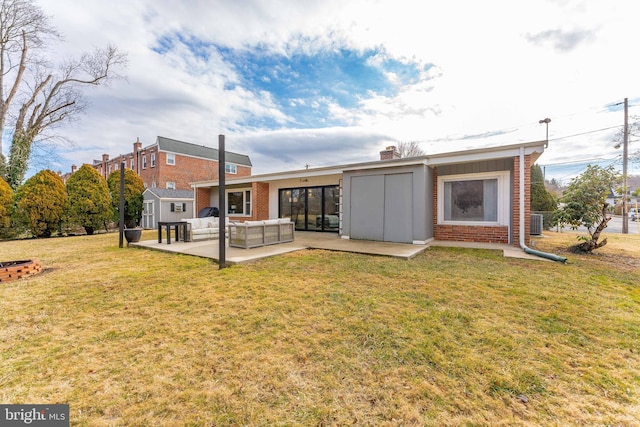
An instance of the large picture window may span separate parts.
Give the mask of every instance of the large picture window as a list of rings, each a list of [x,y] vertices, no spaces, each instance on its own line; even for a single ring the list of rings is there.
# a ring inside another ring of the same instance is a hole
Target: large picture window
[[[227,192],[227,206],[228,214],[234,215],[238,215],[251,216],[251,190],[231,190]]]
[[[443,176],[438,178],[438,223],[463,223],[497,225],[508,225],[509,199],[508,183],[509,171],[492,173]]]

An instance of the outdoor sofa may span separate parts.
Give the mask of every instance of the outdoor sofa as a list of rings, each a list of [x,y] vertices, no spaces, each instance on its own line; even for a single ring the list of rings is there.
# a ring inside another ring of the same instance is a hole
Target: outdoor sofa
[[[288,218],[274,219],[258,221],[233,222],[228,225],[229,246],[240,248],[251,248],[294,241],[294,228],[295,224]]]
[[[203,218],[184,219],[188,224],[189,241],[193,241],[209,239],[219,239],[219,217],[205,217]],[[226,218],[225,225],[229,224],[228,218]]]

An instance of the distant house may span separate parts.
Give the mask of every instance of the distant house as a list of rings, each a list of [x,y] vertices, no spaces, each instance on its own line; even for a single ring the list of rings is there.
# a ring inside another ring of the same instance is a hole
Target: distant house
[[[530,167],[543,152],[546,141],[518,144],[399,159],[394,146],[382,151],[378,161],[231,178],[226,178],[225,195],[226,214],[232,220],[260,220],[278,218],[291,218],[297,230],[340,233],[341,238],[421,244],[437,240],[501,243],[516,245],[529,243],[530,217]],[[219,183],[217,179],[194,182],[196,211],[208,206],[218,207]]]
[[[165,222],[170,221],[179,221],[188,218],[193,218],[196,216],[194,210],[194,194],[193,190],[176,190],[156,188],[148,188],[143,192],[144,202],[144,206],[142,220],[142,227],[148,229],[155,229],[159,221]]]
[[[191,190],[190,182],[204,180],[218,180],[218,149],[158,136],[154,144],[144,147],[139,140],[133,143],[133,152],[126,154],[122,154],[112,158],[107,154],[103,154],[102,160],[94,160],[92,165],[105,179],[114,171],[118,170],[124,162],[125,167],[136,171],[142,179],[146,188],[160,188],[174,190]],[[251,162],[248,156],[230,152],[225,152],[226,163],[225,168],[227,178],[251,176]]]

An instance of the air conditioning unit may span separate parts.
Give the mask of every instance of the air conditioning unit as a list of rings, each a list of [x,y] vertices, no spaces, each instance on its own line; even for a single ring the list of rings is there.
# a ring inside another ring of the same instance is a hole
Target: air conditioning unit
[[[530,217],[530,235],[542,235],[543,227],[543,215],[541,214],[531,214]]]

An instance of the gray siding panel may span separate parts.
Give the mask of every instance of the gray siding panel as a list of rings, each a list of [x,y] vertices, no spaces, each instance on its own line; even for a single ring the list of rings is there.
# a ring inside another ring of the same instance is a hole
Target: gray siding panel
[[[383,240],[388,242],[413,243],[413,173],[404,173],[402,174],[390,174],[385,176],[384,191],[384,233]]]
[[[384,187],[384,175],[378,175],[374,176],[352,176],[350,182],[350,192],[351,196],[350,205],[350,237],[354,239],[382,241],[384,236],[384,199],[383,195]]]
[[[462,174],[479,173],[500,171],[507,170],[513,170],[513,158],[506,158],[470,163],[465,163],[449,165],[438,166],[438,176],[453,175]]]

